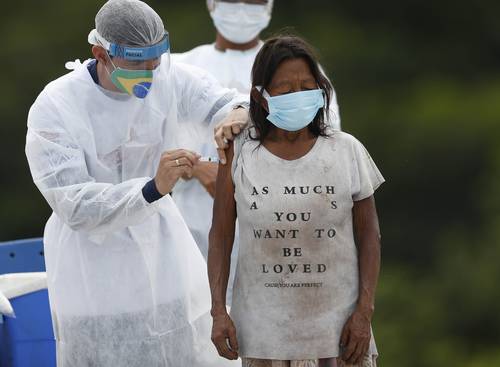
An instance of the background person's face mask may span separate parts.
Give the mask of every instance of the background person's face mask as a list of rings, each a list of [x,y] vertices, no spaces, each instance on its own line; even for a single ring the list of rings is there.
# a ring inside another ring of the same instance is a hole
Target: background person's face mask
[[[319,110],[325,106],[325,101],[322,88],[313,90],[304,91],[271,97],[265,89],[262,96],[267,100],[269,113],[267,119],[275,126],[284,130],[291,131],[298,131],[310,124],[316,116]]]
[[[268,27],[271,17],[270,11],[268,5],[264,5],[240,3],[232,3],[217,1],[214,8],[210,13],[217,31],[225,38],[231,42],[239,44],[248,43],[257,37],[264,28]]]
[[[110,76],[112,83],[121,91],[128,94],[142,99],[147,96],[152,86],[153,78],[153,70],[133,70],[116,67],[110,57],[109,59],[114,68],[113,72],[110,73],[108,69],[106,68]]]

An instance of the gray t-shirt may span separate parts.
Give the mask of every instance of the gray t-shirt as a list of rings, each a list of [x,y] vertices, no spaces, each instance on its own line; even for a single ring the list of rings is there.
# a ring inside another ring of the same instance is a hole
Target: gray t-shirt
[[[254,358],[291,360],[335,357],[339,355],[339,345],[342,328],[355,307],[358,296],[358,256],[354,239],[352,213],[353,202],[370,197],[385,180],[368,153],[358,140],[345,132],[332,132],[329,137],[319,137],[311,150],[301,158],[290,161],[279,158],[250,138],[248,129],[236,139],[232,170],[239,224],[240,244],[231,314],[236,326],[241,356]],[[375,345],[372,337],[371,352],[376,355]]]

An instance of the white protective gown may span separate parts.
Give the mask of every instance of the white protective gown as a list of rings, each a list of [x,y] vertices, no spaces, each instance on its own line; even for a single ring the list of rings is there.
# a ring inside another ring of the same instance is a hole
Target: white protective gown
[[[182,54],[173,54],[171,60],[199,67],[209,72],[224,86],[228,88],[235,88],[241,93],[249,96],[251,87],[251,71],[256,57],[264,43],[260,41],[257,46],[250,50],[242,51],[228,49],[224,52],[217,50],[214,44],[202,45]],[[174,199],[203,255],[207,258],[208,248],[208,235],[211,227],[212,217],[213,199],[197,180],[193,179],[188,181],[181,181],[174,189]],[[195,125],[193,134],[189,134],[184,143],[188,148],[206,156],[218,156],[213,141],[213,132],[211,128],[202,133]],[[334,129],[340,130],[340,118],[336,95],[334,90],[331,101],[330,108],[331,123]],[[230,303],[235,270],[234,266],[237,260],[238,242],[236,239],[232,256],[232,263],[227,295],[228,304]],[[192,139],[194,134],[197,139]]]
[[[29,113],[26,152],[34,182],[54,211],[45,228],[44,240],[49,293],[57,346],[59,367],[97,366],[102,367],[196,367],[237,365],[218,356],[210,340],[210,297],[205,262],[170,195],[150,204],[142,196],[142,187],[155,175],[161,152],[179,147],[178,137],[185,121],[198,121],[201,126],[220,119],[239,101],[237,92],[222,88],[209,74],[189,66],[163,62],[155,74],[151,93],[143,100],[105,90],[95,84],[84,64],[48,85],[37,98]]]

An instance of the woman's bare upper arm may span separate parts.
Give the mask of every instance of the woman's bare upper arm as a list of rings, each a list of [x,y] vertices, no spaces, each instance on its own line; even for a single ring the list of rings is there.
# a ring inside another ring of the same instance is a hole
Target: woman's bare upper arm
[[[236,203],[234,197],[234,184],[232,178],[232,163],[234,155],[234,146],[233,142],[229,142],[229,147],[226,151],[227,162],[225,165],[219,164],[218,172],[216,182],[216,189],[213,213],[213,225],[219,220],[222,220],[227,223],[234,222],[236,219]]]
[[[359,201],[355,201],[352,212],[353,214],[353,219],[354,229],[357,236],[363,235],[362,231],[371,230],[379,231],[379,225],[374,196],[372,195],[369,197]]]

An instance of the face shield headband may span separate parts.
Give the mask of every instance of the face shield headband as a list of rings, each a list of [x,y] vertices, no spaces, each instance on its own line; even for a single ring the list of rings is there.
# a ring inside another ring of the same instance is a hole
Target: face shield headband
[[[145,61],[158,58],[165,53],[170,51],[169,33],[165,30],[165,35],[161,41],[152,46],[140,47],[125,46],[111,43],[107,41],[94,29],[90,33],[88,37],[89,44],[98,44],[105,48],[110,56],[115,57],[123,58],[130,61]]]

